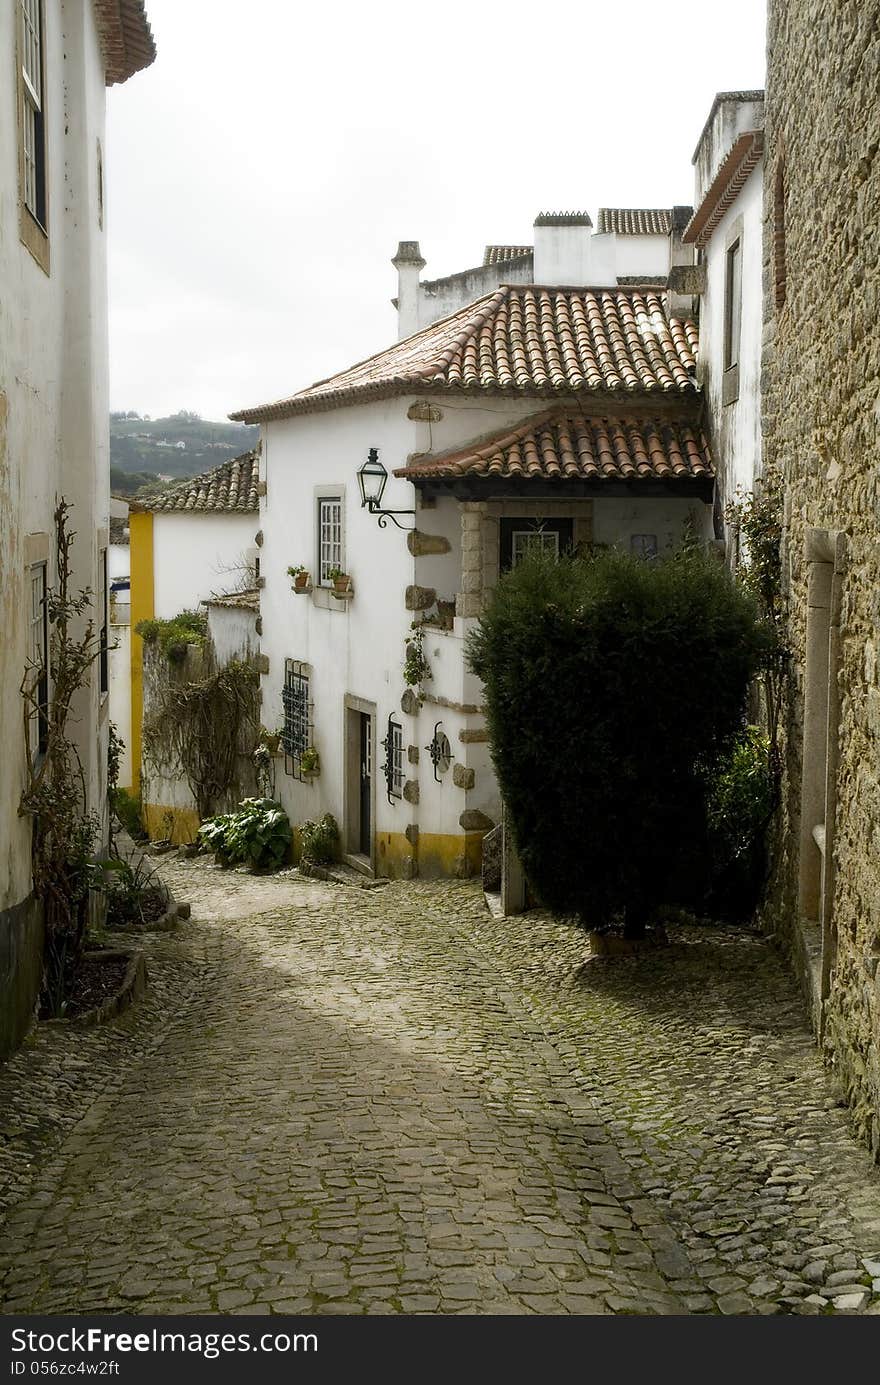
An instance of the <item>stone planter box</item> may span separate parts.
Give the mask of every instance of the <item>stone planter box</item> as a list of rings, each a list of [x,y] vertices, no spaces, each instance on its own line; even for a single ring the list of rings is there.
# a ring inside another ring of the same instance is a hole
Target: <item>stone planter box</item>
[[[85,1028],[104,1023],[118,1016],[145,993],[148,979],[144,953],[139,949],[120,947],[97,948],[84,952],[84,960],[113,962],[125,960],[127,964],[122,981],[116,991],[108,996],[98,1005],[75,1016],[49,1019],[43,1022],[52,1025],[59,1025]]]

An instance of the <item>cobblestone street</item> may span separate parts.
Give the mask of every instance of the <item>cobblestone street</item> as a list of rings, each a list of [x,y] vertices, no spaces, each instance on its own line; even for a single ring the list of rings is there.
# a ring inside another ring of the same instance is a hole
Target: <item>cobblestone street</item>
[[[148,938],[149,995],[114,1024],[86,1031],[46,1025],[0,1073],[0,1193],[7,1217],[0,1235],[0,1291],[6,1313],[116,1312],[367,1313],[759,1313],[880,1312],[880,1174],[854,1140],[821,1065],[788,970],[769,944],[747,930],[673,928],[670,947],[633,960],[590,960],[586,937],[541,914],[494,921],[472,883],[395,883],[369,892],[282,875],[259,880],[195,862],[171,863],[162,873],[194,915],[174,933]]]

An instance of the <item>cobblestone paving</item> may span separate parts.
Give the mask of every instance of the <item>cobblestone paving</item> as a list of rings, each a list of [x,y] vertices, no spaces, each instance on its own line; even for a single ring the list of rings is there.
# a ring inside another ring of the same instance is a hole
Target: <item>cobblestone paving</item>
[[[5,1312],[646,1313],[872,1312],[880,1290],[880,1175],[854,1141],[828,1087],[788,974],[766,941],[727,930],[678,929],[670,949],[635,960],[590,961],[584,937],[542,915],[494,921],[471,884],[404,882],[367,892],[284,877],[258,881],[195,861],[162,867],[177,895],[193,904],[193,921],[149,944],[150,998],[110,1027],[85,1033],[45,1028],[0,1074],[0,1186],[9,1210],[0,1234],[0,1292]]]

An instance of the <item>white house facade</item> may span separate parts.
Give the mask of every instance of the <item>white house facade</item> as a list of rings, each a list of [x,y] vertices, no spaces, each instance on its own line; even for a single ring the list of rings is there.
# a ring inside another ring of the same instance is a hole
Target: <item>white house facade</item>
[[[29,1024],[41,974],[41,923],[32,892],[29,821],[17,813],[27,770],[21,683],[27,661],[48,668],[49,633],[44,595],[56,579],[52,513],[62,496],[72,507],[74,590],[90,587],[95,593],[96,626],[106,627],[109,472],[106,249],[104,221],[105,88],[149,65],[156,54],[141,0],[11,0],[0,8],[0,362],[0,590],[3,604],[0,655],[0,719],[5,731],[0,770],[0,1057],[14,1048]],[[76,709],[76,738],[85,773],[89,808],[105,813],[108,704],[106,660],[100,660]],[[33,755],[42,754],[46,720],[40,715],[31,729]],[[44,706],[51,690],[43,679],[40,696]]]
[[[473,874],[480,866],[482,837],[499,821],[500,801],[489,754],[481,685],[465,664],[465,642],[501,572],[536,545],[559,552],[578,544],[621,544],[645,555],[671,549],[687,529],[711,541],[713,468],[702,426],[702,396],[696,380],[695,323],[668,314],[663,270],[646,282],[620,284],[619,263],[608,289],[572,286],[596,282],[589,217],[539,217],[549,283],[504,283],[362,364],[277,403],[242,410],[231,417],[262,424],[260,491],[263,722],[284,732],[275,789],[294,823],[330,812],[339,820],[346,858],[360,870],[391,876]],[[298,592],[289,567],[308,569]],[[666,211],[667,271],[673,217]]]
[[[720,92],[715,99],[694,154],[696,210],[683,235],[684,244],[697,246],[703,276],[700,310],[700,379],[705,394],[716,473],[716,527],[721,534],[725,507],[739,491],[750,492],[761,472],[761,401],[763,217],[763,91]]]

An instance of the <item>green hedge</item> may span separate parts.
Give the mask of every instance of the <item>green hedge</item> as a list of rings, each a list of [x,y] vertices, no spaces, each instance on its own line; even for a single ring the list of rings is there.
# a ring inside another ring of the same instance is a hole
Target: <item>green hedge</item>
[[[485,684],[492,755],[523,867],[543,903],[598,931],[621,925],[629,936],[639,936],[653,910],[683,897],[694,845],[706,840],[705,783],[742,727],[748,683],[766,655],[769,638],[751,598],[734,586],[719,561],[690,546],[664,562],[647,562],[613,550],[555,561],[534,557],[503,577],[468,647],[469,664]]]

